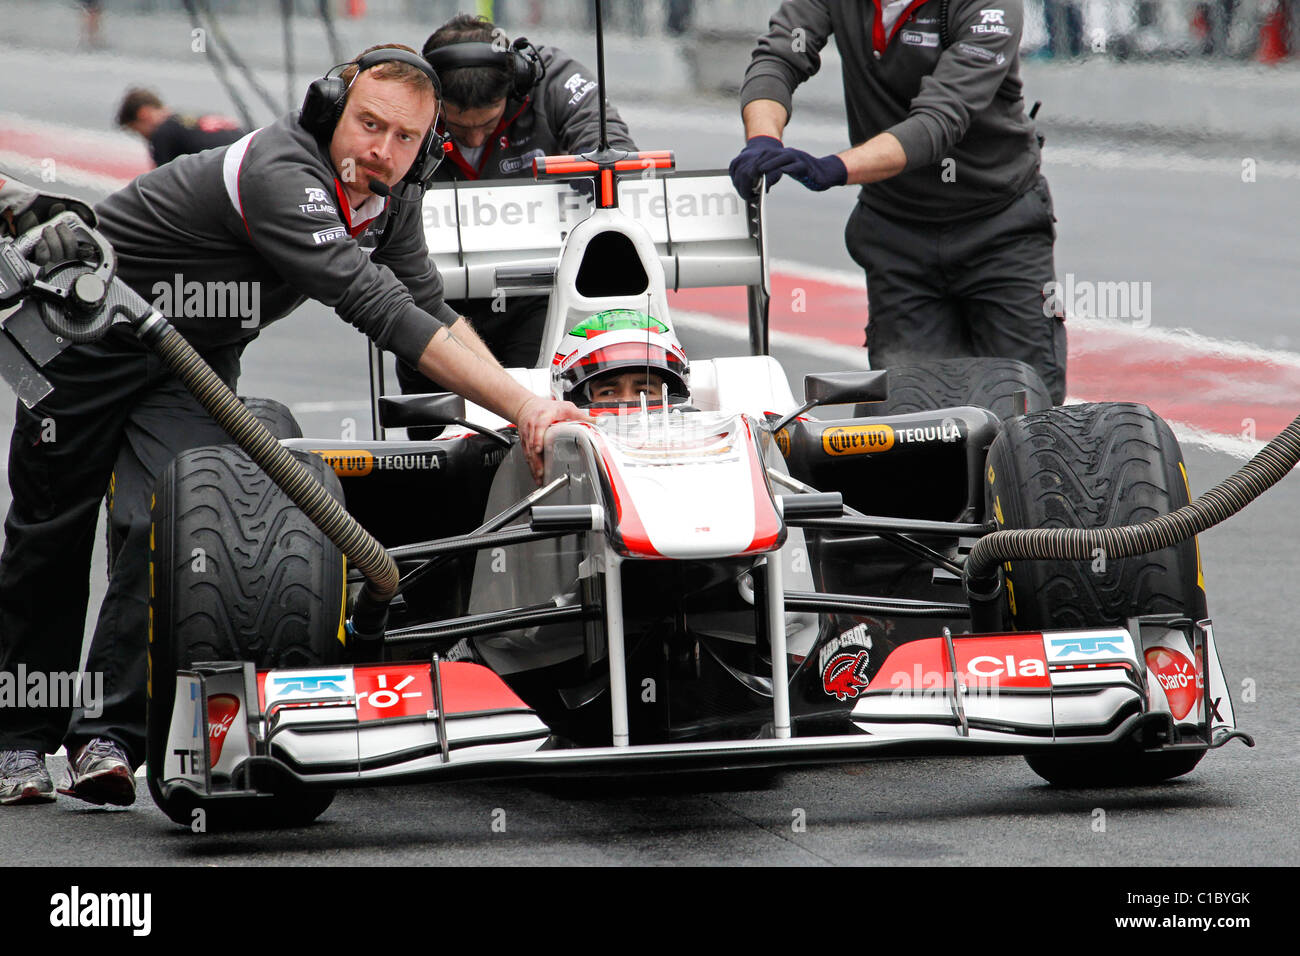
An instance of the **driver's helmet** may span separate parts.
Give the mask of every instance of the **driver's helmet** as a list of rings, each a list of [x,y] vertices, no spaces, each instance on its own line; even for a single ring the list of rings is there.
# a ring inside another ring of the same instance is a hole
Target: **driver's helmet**
[[[683,349],[669,326],[642,311],[627,309],[613,309],[600,312],[582,321],[565,335],[559,346],[552,363],[552,394],[556,399],[590,404],[589,386],[598,378],[612,372],[644,369],[662,378],[667,385],[671,400],[684,401],[689,400],[689,366]]]

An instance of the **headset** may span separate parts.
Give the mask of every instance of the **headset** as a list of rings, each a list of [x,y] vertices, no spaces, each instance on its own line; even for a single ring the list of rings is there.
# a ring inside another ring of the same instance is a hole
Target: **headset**
[[[431,80],[438,103],[438,114],[411,167],[400,183],[391,188],[391,193],[400,200],[418,201],[428,187],[445,154],[445,146],[451,137],[437,132],[442,106],[442,87],[436,72],[426,60],[410,51],[394,48],[385,48],[366,53],[357,59],[334,67],[323,77],[310,84],[301,109],[299,124],[323,143],[328,143],[343,112],[351,84],[335,73],[351,66],[358,67],[352,82],[364,71],[385,62],[402,62],[419,69]]]
[[[521,36],[507,49],[501,49],[496,42],[460,41],[430,49],[426,44],[422,54],[435,70],[444,71],[476,67],[492,67],[508,70],[511,77],[510,98],[520,100],[524,99],[545,75],[545,66],[536,47]]]

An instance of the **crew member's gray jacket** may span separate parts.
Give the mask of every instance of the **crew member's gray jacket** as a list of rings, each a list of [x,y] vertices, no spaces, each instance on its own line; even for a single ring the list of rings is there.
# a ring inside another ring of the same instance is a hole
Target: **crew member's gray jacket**
[[[118,254],[118,275],[139,294],[159,307],[198,350],[245,342],[256,336],[256,330],[286,315],[308,298],[321,301],[384,348],[415,364],[437,329],[456,320],[458,314],[443,302],[443,281],[428,257],[418,204],[373,198],[372,218],[351,222],[351,211],[326,149],[299,125],[296,112],[225,147],[183,157],[141,176],[97,206],[101,230]],[[248,302],[256,302],[256,315],[249,316]]]
[[[532,160],[536,157],[597,149],[599,142],[599,100],[595,75],[581,64],[556,48],[541,45],[538,49],[546,74],[524,100],[509,99],[501,121],[487,141],[477,167],[471,166],[456,148],[439,167],[436,179],[441,181],[510,178],[532,175]],[[627,126],[611,105],[606,114],[607,137],[611,147],[632,150],[636,149]]]
[[[1035,181],[1041,153],[1025,110],[1017,60],[1023,21],[1022,0],[951,0],[948,19],[951,46],[942,48],[939,22],[940,0],[918,0],[908,7],[886,37],[878,0],[786,0],[772,17],[769,32],[759,40],[742,87],[741,106],[757,99],[774,99],[791,111],[793,89],[820,69],[820,52],[833,33],[841,57],[850,138],[855,146],[886,130],[899,139],[907,160],[903,174],[862,187],[861,200],[877,212],[898,218],[926,221],[953,221],[987,215],[1008,205]]]

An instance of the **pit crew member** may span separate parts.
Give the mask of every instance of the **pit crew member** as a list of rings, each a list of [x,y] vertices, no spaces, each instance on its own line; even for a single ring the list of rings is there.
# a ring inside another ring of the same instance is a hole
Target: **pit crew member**
[[[422,58],[407,47],[372,48],[341,72],[313,82],[302,109],[223,148],[185,156],[140,177],[97,207],[101,231],[118,252],[118,277],[158,307],[233,389],[241,352],[263,326],[288,314],[308,297],[321,301],[376,342],[517,425],[531,468],[540,476],[543,433],[553,421],[588,417],[574,406],[531,394],[514,382],[442,296],[442,280],[428,259],[417,202],[438,152],[436,77]],[[94,803],[130,804],[134,799],[133,769],[144,750],[149,594],[150,497],[156,478],[181,450],[230,439],[126,327],[118,326],[97,342],[69,347],[43,368],[55,391],[31,410],[19,403],[9,462],[12,498],[0,571],[0,667],[50,673],[77,672],[98,506],[106,491],[116,551],[86,666],[87,674],[103,674],[103,698],[95,708],[52,706],[0,709],[0,802],[43,802],[55,798],[43,757],[65,741],[70,757],[70,793]],[[174,286],[249,290],[252,310],[234,309],[227,294],[218,305],[158,304]],[[33,258],[47,269],[76,256],[74,233],[65,226],[47,226]]]
[[[431,34],[422,50],[441,78],[445,92],[444,123],[453,147],[436,175],[440,181],[515,178],[532,178],[532,159],[546,155],[582,153],[599,146],[599,106],[594,73],[556,47],[534,47],[522,38],[511,44],[505,34],[488,19],[459,14]],[[537,367],[547,304],[546,296],[524,296],[508,300],[503,297],[452,301],[505,367]],[[438,391],[441,387],[419,375],[409,364],[398,361],[397,374],[403,393]],[[607,115],[607,136],[612,148],[636,150],[626,125],[611,106]]]
[[[770,187],[785,173],[814,191],[849,184],[862,186],[845,234],[849,252],[867,273],[870,316],[865,342],[873,367],[882,368],[925,358],[992,356],[1018,358],[1037,370],[1056,404],[1065,396],[1066,338],[1063,324],[1044,292],[1054,279],[1055,216],[1048,186],[1040,171],[1040,146],[1024,107],[1018,57],[1023,18],[1021,0],[873,0],[785,0],[754,51],[740,94],[747,144],[729,167],[737,189],[748,195],[762,176]],[[833,33],[841,57],[851,149],[818,158],[782,143],[796,87],[819,70],[821,51]]]
[[[147,89],[133,88],[128,90],[119,107],[116,119],[119,126],[137,133],[146,142],[155,165],[161,166],[177,157],[233,143],[247,133],[233,119],[217,114],[190,115],[177,113],[166,106],[155,93]]]

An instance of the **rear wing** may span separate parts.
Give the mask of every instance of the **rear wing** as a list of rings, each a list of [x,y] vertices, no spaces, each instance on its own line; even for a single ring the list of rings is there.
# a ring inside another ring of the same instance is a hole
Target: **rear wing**
[[[430,256],[442,275],[448,299],[549,294],[562,244],[572,226],[588,218],[594,207],[589,181],[496,180],[435,185],[426,193],[421,211]],[[726,171],[667,172],[647,168],[642,178],[622,177],[617,183],[619,210],[646,228],[658,250],[668,289],[741,285],[750,289],[751,345],[755,354],[766,354],[766,310],[769,282],[764,240],[765,199],[762,193],[746,201],[736,191]],[[756,325],[763,333],[755,341]]]
[[[422,221],[430,257],[444,280],[444,294],[449,300],[550,294],[563,244],[570,230],[594,210],[594,183],[589,179],[535,181],[523,178],[434,184],[422,200]],[[668,289],[743,285],[747,291],[750,354],[768,355],[770,281],[765,242],[766,212],[764,191],[743,200],[724,170],[681,172],[647,168],[641,177],[614,177],[619,210],[646,227],[658,251]],[[372,436],[382,441],[385,433],[379,423],[378,398],[386,393],[381,352],[370,344]]]

